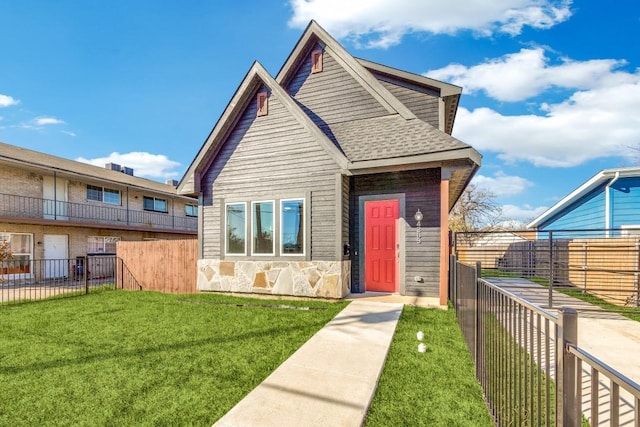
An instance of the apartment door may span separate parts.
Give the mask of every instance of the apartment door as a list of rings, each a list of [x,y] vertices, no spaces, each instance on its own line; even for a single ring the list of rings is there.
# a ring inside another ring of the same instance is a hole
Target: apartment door
[[[397,292],[396,237],[396,226],[399,215],[399,200],[365,201],[365,291]]]
[[[68,219],[68,180],[52,176],[43,176],[43,210],[45,219],[53,219],[64,220]]]
[[[45,279],[50,279],[68,277],[69,262],[68,257],[68,235],[58,235],[44,234],[44,247]]]

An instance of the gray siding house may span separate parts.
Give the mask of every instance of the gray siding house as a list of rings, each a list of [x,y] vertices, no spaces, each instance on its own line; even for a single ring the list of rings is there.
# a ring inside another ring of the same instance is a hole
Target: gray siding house
[[[343,298],[347,294],[375,291],[429,297],[442,306],[447,302],[448,213],[480,165],[481,156],[470,146],[450,136],[461,91],[458,87],[351,56],[338,42],[312,20],[275,79],[257,62],[253,64],[178,186],[179,194],[199,196],[199,237],[198,290]]]

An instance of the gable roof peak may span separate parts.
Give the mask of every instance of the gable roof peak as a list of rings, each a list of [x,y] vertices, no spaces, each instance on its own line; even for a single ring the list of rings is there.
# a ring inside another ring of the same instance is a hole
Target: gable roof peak
[[[310,44],[318,42],[324,43],[324,49],[367,91],[391,114],[398,114],[406,119],[416,118],[413,112],[400,101],[387,89],[382,85],[374,75],[370,72],[335,39],[315,21],[311,20],[294,48],[278,73],[275,80],[284,88],[294,76],[300,65],[305,59]]]

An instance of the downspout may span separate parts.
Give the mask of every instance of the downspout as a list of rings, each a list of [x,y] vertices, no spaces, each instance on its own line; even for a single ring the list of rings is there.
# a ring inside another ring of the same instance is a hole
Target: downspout
[[[620,175],[619,171],[615,173],[615,174],[613,179],[606,185],[605,190],[605,219],[606,237],[610,237],[610,230],[612,227],[611,209],[611,202],[610,189],[613,184],[618,180]]]

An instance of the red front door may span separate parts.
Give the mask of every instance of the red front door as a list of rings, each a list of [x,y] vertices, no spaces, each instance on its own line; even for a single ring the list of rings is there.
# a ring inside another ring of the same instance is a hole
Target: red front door
[[[396,273],[396,221],[399,215],[399,200],[384,200],[380,201],[365,201],[365,291],[396,292],[397,288]]]

